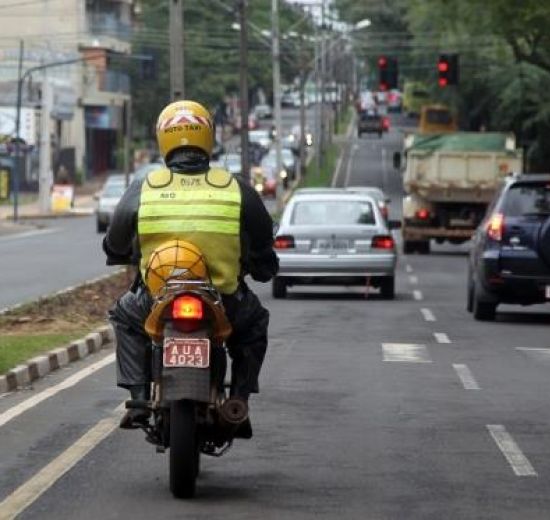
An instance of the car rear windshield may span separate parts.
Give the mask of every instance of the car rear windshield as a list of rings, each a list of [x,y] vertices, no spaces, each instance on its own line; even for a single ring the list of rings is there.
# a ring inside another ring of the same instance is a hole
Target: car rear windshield
[[[296,203],[293,212],[291,221],[292,225],[324,226],[352,225],[356,224],[365,225],[373,225],[376,223],[372,205],[366,201],[347,201],[305,201]]]
[[[503,212],[505,216],[513,217],[537,215],[546,216],[550,214],[550,183],[531,183],[527,184],[517,184],[511,187],[506,194],[503,206]]]
[[[364,112],[362,113],[361,114],[361,120],[366,121],[364,120],[373,121],[377,121],[380,119],[380,115],[372,113]]]

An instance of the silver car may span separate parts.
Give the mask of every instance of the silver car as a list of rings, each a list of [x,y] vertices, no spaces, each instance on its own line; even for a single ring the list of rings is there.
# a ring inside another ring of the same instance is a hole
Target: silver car
[[[393,299],[395,294],[395,272],[397,256],[395,244],[390,229],[398,229],[400,222],[386,222],[375,200],[368,195],[333,189],[313,191],[301,190],[291,198],[282,216],[275,242],[275,248],[280,261],[280,271],[273,281],[272,292],[274,298],[285,298],[288,286],[309,284],[330,285],[360,285],[378,288],[383,298]]]
[[[96,227],[98,234],[106,231],[111,221],[115,209],[126,189],[126,184],[123,176],[112,176],[107,181],[97,198],[98,201],[96,213]]]

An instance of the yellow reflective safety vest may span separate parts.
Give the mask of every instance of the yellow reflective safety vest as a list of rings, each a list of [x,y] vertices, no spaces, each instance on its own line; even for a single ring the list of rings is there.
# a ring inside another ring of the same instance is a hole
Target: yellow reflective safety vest
[[[148,174],[142,185],[138,218],[138,233],[141,255],[140,269],[144,279],[148,260],[152,252],[164,242],[175,239],[188,241],[200,249],[205,258],[213,284],[222,294],[232,294],[237,290],[241,268],[241,245],[240,234],[241,192],[236,179],[227,171],[220,169],[210,169],[207,173],[189,174],[172,173],[169,169],[160,169]]]

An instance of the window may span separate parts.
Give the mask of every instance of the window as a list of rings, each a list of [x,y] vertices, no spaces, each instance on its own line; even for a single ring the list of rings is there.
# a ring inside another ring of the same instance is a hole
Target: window
[[[376,222],[372,206],[370,202],[352,201],[347,200],[345,201],[305,201],[296,203],[293,212],[291,222],[293,225],[322,226],[336,226],[340,225],[344,226],[355,225],[374,225]]]
[[[505,196],[503,207],[503,212],[505,216],[513,217],[537,215],[545,216],[550,215],[550,184],[536,183],[530,184],[516,184],[510,188],[508,192]]]

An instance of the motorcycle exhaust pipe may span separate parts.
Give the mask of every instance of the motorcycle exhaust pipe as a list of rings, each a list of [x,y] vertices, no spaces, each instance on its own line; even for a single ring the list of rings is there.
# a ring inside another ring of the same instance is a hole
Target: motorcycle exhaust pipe
[[[240,424],[248,418],[248,406],[247,402],[236,397],[230,397],[222,402],[218,409],[219,415],[222,422],[232,426],[235,426]]]

